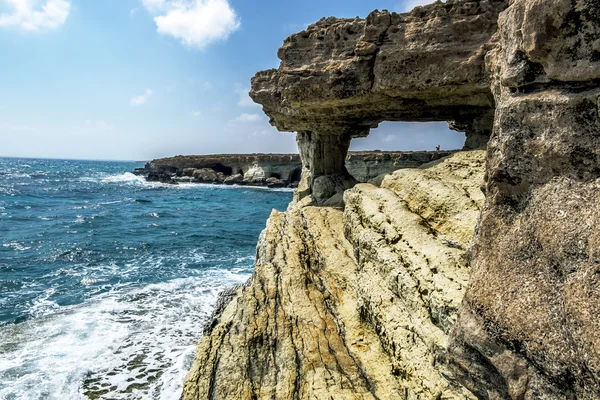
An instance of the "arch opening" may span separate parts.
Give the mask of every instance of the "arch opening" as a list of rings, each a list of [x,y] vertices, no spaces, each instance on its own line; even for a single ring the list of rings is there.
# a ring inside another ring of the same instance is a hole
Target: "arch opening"
[[[363,138],[356,138],[352,140],[350,147],[350,152],[366,152],[370,151],[377,152],[418,152],[448,150],[457,150],[464,147],[466,137],[465,133],[450,129],[448,122],[398,122],[384,121],[376,128],[371,129],[369,135]]]

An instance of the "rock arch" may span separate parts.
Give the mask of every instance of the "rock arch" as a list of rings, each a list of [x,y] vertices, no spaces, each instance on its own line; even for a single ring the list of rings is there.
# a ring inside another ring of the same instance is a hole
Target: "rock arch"
[[[279,68],[260,72],[252,80],[251,98],[262,105],[272,124],[282,131],[295,131],[306,177],[306,195],[311,194],[316,205],[332,205],[340,202],[342,192],[356,183],[344,168],[344,161],[352,138],[368,136],[370,129],[385,121],[448,121],[452,129],[466,132],[466,148],[485,146],[493,126],[495,104],[485,63],[485,55],[496,39],[498,14],[506,5],[506,1],[490,0],[477,2],[441,2],[403,14],[375,10],[365,19],[324,18],[304,31],[287,38],[277,54],[282,61]]]
[[[260,104],[274,126],[283,131],[298,131],[298,143],[303,165],[303,178],[296,197],[311,196],[317,205],[340,205],[342,191],[354,184],[343,163],[351,138],[364,136],[382,121],[448,121],[452,128],[467,132],[465,147],[477,147],[489,140],[485,188],[486,200],[471,253],[471,280],[449,343],[447,364],[455,371],[460,382],[481,398],[548,399],[597,398],[600,391],[600,246],[600,194],[600,11],[597,0],[449,0],[414,9],[405,15],[376,10],[365,19],[323,19],[287,39],[279,51],[280,69],[259,72],[252,81],[251,97]]]

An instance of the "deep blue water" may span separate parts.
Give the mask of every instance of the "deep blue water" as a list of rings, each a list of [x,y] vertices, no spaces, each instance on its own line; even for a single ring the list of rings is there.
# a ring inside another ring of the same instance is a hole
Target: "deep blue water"
[[[0,159],[0,399],[21,399],[136,398],[179,399],[183,377],[193,357],[194,347],[201,334],[201,328],[221,288],[246,281],[252,272],[256,242],[272,208],[284,210],[291,199],[290,191],[191,184],[175,186],[147,182],[127,172],[142,165],[137,163],[19,159]]]

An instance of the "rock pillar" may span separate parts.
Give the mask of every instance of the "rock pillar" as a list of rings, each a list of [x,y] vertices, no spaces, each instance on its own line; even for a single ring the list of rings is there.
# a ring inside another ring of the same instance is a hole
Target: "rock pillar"
[[[303,164],[303,181],[298,190],[297,199],[299,200],[311,194],[315,205],[338,206],[343,206],[343,192],[347,189],[352,188],[357,182],[349,173],[345,165],[347,155],[352,135],[343,130],[335,135],[330,132],[308,131],[298,132],[297,139],[300,154]]]

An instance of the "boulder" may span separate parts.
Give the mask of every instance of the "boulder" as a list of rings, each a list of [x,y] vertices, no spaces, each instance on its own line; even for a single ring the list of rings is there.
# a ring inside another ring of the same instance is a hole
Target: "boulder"
[[[210,183],[219,181],[217,173],[212,169],[208,168],[204,168],[202,169],[196,169],[193,173],[193,177],[195,182],[204,183]]]
[[[230,184],[228,185],[235,184],[240,184],[242,183],[244,179],[242,174],[237,174],[225,178],[224,181],[225,184]]]
[[[197,170],[194,168],[185,168],[182,170],[182,174],[185,176],[189,177],[193,177],[194,173]]]
[[[265,180],[265,172],[263,168],[257,163],[254,163],[252,167],[244,174],[244,182],[249,183],[263,183]]]

